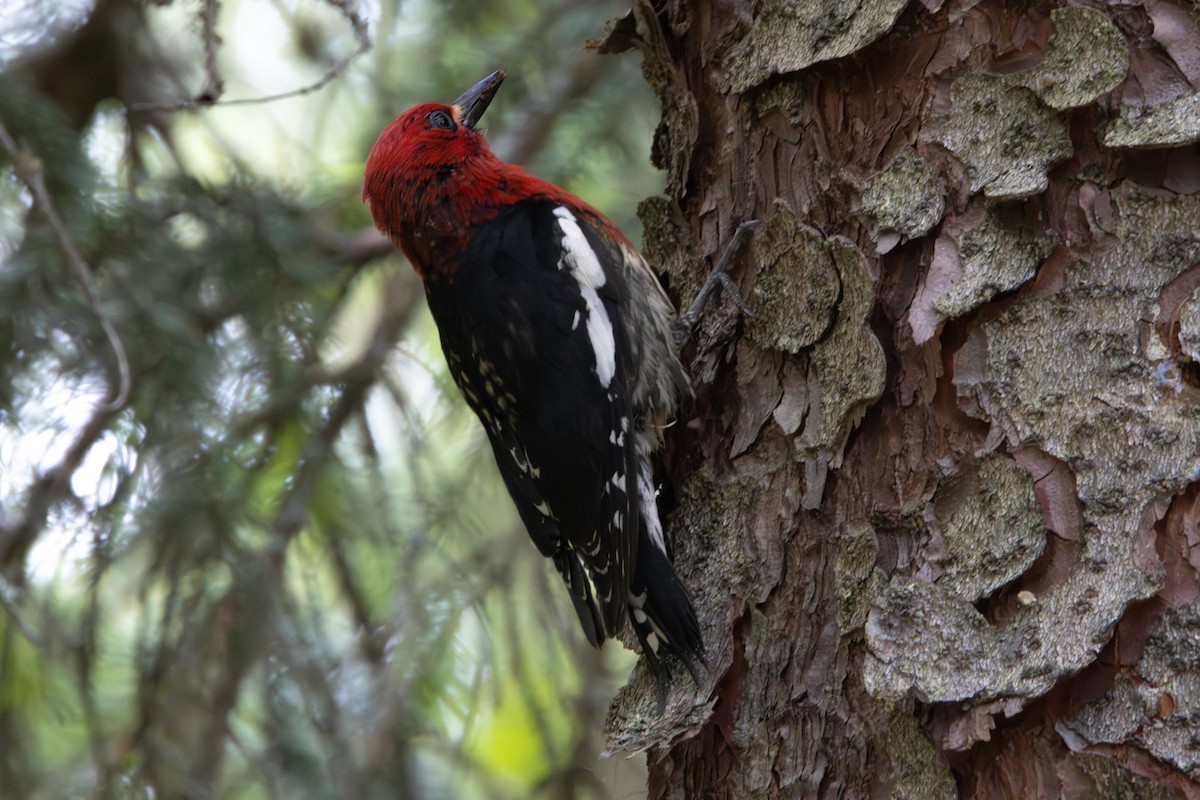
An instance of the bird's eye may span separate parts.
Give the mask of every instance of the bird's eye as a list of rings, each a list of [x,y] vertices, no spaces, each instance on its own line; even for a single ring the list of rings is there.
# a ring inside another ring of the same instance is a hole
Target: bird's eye
[[[433,127],[449,130],[455,129],[455,124],[452,118],[447,112],[440,110],[436,110],[430,114],[429,120]]]

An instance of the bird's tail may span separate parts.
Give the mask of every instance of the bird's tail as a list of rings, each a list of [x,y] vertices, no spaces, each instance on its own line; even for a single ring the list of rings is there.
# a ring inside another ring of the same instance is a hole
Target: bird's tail
[[[629,604],[629,618],[642,650],[658,680],[660,693],[660,707],[664,702],[671,675],[662,659],[664,655],[673,655],[682,660],[694,679],[698,679],[696,667],[706,663],[700,627],[689,593],[677,576],[669,559],[658,541],[651,539],[644,514],[640,526],[635,570],[632,577]]]

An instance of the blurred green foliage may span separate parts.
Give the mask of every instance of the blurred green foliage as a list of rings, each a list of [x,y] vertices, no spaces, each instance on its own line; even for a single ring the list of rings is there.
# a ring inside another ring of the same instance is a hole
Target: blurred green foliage
[[[530,544],[497,477],[480,429],[448,380],[415,276],[372,230],[359,196],[362,164],[378,130],[413,102],[450,98],[498,65],[511,73],[486,122],[495,148],[591,200],[636,238],[635,203],[660,185],[646,157],[658,107],[631,60],[599,57],[581,48],[622,5],[571,0],[468,2],[293,0],[145,4],[136,0],[19,0],[0,12],[0,120],[17,149],[0,151],[0,733],[0,796],[133,798],[624,797],[636,789],[597,778],[598,733],[610,694],[633,660],[611,644],[600,654],[587,647],[556,575]],[[320,90],[262,103],[230,102],[287,92],[328,79]],[[370,51],[340,68],[357,45],[355,24],[371,38]],[[122,358],[132,379],[127,398],[119,389]],[[192,102],[216,84],[217,104]],[[31,187],[44,180],[49,208]]]

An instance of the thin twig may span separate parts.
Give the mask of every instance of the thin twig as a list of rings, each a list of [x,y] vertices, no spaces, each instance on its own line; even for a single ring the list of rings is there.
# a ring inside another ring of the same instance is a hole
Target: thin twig
[[[312,229],[313,243],[323,254],[348,266],[357,267],[396,253],[396,246],[372,225],[361,228],[351,233],[343,233],[318,222]]]
[[[216,20],[219,9],[218,0],[205,0],[200,16],[204,42],[206,79],[204,87],[198,96],[197,101],[207,104],[215,103],[224,92],[224,81],[221,75],[217,61],[218,52],[221,41],[216,31]]]
[[[124,406],[132,389],[132,377],[125,347],[110,317],[101,306],[92,281],[92,271],[79,252],[46,187],[41,159],[29,149],[20,147],[0,121],[0,142],[11,158],[17,175],[31,191],[35,202],[47,219],[57,238],[72,271],[82,287],[90,307],[97,318],[108,339],[116,359],[119,375],[119,384],[114,396],[104,406],[104,410],[114,411]]]
[[[384,316],[377,324],[371,341],[357,362],[343,370],[347,377],[340,395],[315,438],[309,442],[303,461],[280,505],[273,524],[274,531],[285,544],[301,530],[307,519],[307,505],[311,502],[313,489],[321,471],[332,455],[334,446],[347,422],[362,406],[389,356],[395,340],[408,324],[419,302],[420,293],[415,291],[410,276],[397,276],[388,286]]]
[[[103,433],[116,413],[116,409],[105,406],[97,406],[59,462],[47,471],[30,487],[26,498],[24,516],[13,526],[0,528],[0,572],[7,572],[18,560],[23,558],[35,539],[44,528],[51,509],[58,502],[70,496],[70,480],[83,459]]]
[[[46,640],[27,618],[19,605],[19,589],[10,582],[0,572],[0,607],[7,613],[8,617],[29,643],[40,649],[45,648]]]
[[[516,121],[507,127],[505,133],[491,140],[492,149],[508,162],[525,164],[545,142],[555,122],[571,105],[576,104],[596,86],[608,71],[609,63],[590,52],[582,51],[574,62],[547,80],[538,92],[528,95],[513,116]]]
[[[85,727],[94,765],[99,772],[95,796],[104,800],[111,800],[116,797],[114,765],[109,757],[106,739],[103,731],[102,718],[95,694],[93,667],[98,648],[97,643],[97,631],[101,615],[99,591],[99,584],[108,561],[97,563],[98,569],[89,585],[87,602],[83,615],[80,634],[73,647],[76,661],[77,686]],[[107,545],[97,530],[92,552],[107,559]]]
[[[218,100],[202,92],[197,98],[173,103],[136,103],[128,106],[128,111],[139,112],[148,111],[177,112],[217,106],[236,106],[268,103],[310,94],[321,89],[341,75],[352,62],[371,49],[372,44],[366,20],[352,7],[351,0],[327,0],[328,4],[340,11],[351,27],[357,43],[355,50],[328,69],[318,80],[299,88],[275,94],[228,100]],[[215,64],[215,52],[213,58]]]

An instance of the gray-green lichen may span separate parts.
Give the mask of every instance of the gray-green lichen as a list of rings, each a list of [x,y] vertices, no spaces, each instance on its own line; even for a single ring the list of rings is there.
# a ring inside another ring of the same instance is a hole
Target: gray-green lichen
[[[1111,212],[1096,217],[1097,224],[1113,233],[1114,246],[1092,260],[1074,262],[1058,292],[1012,305],[984,324],[981,333],[986,345],[983,364],[964,364],[964,375],[974,372],[979,377],[956,380],[961,394],[974,395],[1013,448],[1032,443],[1071,466],[1086,513],[1085,520],[1127,537],[1152,499],[1181,491],[1200,470],[1200,419],[1191,405],[1160,379],[1143,345],[1143,321],[1154,319],[1162,286],[1200,259],[1200,237],[1195,226],[1200,214],[1200,197],[1149,191],[1126,182],[1107,194]],[[1131,475],[1140,478],[1129,492]]]
[[[1013,450],[1033,445],[1072,469],[1082,518],[1081,550],[1062,579],[1036,597],[993,640],[981,634],[977,621],[958,619],[965,610],[936,621],[950,641],[958,628],[982,654],[970,677],[956,676],[955,693],[942,699],[960,699],[964,686],[980,686],[980,699],[1004,696],[1031,697],[1092,661],[1129,603],[1152,595],[1159,586],[1162,570],[1144,519],[1158,499],[1183,491],[1200,473],[1200,413],[1165,380],[1143,347],[1145,321],[1153,319],[1161,287],[1200,258],[1195,222],[1200,216],[1200,198],[1173,195],[1124,184],[1111,191],[1095,223],[1113,234],[1114,246],[1091,261],[1075,262],[1058,291],[1013,304],[983,324],[955,357],[954,379],[964,407],[974,407]],[[924,650],[907,656],[914,684],[929,692],[947,681],[939,641],[930,640]],[[895,692],[902,687],[898,674],[883,658],[877,670],[892,680],[876,682]]]
[[[925,514],[930,540],[924,551],[928,560],[915,579],[897,575],[875,597],[866,629],[870,656],[865,663],[865,678],[868,691],[880,698],[898,700],[914,689],[925,702],[951,702],[1020,696],[1048,688],[1047,675],[1031,669],[1019,658],[1031,646],[1020,626],[997,630],[971,604],[1026,571],[1041,552],[1046,539],[1030,473],[1009,458],[993,455],[961,465],[958,473],[942,481]]]
[[[760,10],[746,37],[731,48],[726,57],[725,73],[733,92],[741,93],[775,75],[798,71],[818,62],[846,56],[867,45],[888,31],[907,3],[903,0],[874,0],[870,2],[831,3],[795,2],[788,0],[770,0],[760,4]]]
[[[898,701],[913,693],[923,702],[956,702],[1016,693],[1020,669],[1012,652],[1011,642],[1001,642],[1000,635],[972,605],[946,587],[931,582],[896,576],[875,599],[865,628],[869,652],[864,664],[864,682],[868,692],[879,699]]]
[[[650,265],[657,271],[671,274],[673,281],[679,281],[688,276],[690,272],[683,243],[687,241],[690,235],[678,203],[662,194],[645,198],[638,206],[637,214],[643,225],[642,253]]]
[[[1090,744],[1118,744],[1126,742],[1142,724],[1144,713],[1143,703],[1133,682],[1124,672],[1118,674],[1113,687],[1101,698],[1086,705],[1065,723],[1074,733],[1081,736]]]
[[[1021,198],[1040,193],[1048,187],[1046,172],[1048,166],[1069,156],[1072,150],[1064,125],[1056,113],[1045,105],[1030,91],[999,78],[978,74],[968,74],[953,82],[951,89],[951,106],[947,113],[932,129],[932,137],[956,155],[967,168],[972,191],[981,191],[991,198]]]
[[[946,763],[913,716],[905,713],[896,713],[890,721],[886,734],[887,750],[891,763],[891,800],[953,800],[959,796],[954,779]]]
[[[974,602],[1025,572],[1044,549],[1045,533],[1031,475],[1010,458],[990,454],[977,463],[970,461],[960,466],[958,473],[942,481],[926,512],[930,541],[924,552],[927,562],[918,577],[936,581],[964,600]]]
[[[791,129],[781,128],[775,131],[785,141],[799,142],[801,131],[809,122],[811,111],[807,106],[804,85],[798,81],[774,83],[752,95],[755,111],[753,117],[757,122],[769,117],[773,111],[778,110],[790,125]]]
[[[867,523],[857,523],[838,532],[834,566],[836,594],[838,603],[838,628],[843,632],[859,629],[865,626],[872,598],[877,594],[880,588],[881,574],[875,567],[878,554],[878,542],[874,531]]]
[[[840,290],[838,273],[822,235],[815,230],[799,223],[793,211],[781,200],[776,200],[767,226],[756,234],[754,245],[756,269],[754,285],[749,301],[754,313],[747,323],[747,335],[763,348],[780,350],[794,354],[816,342],[828,330]]]
[[[982,324],[955,357],[954,382],[965,406],[984,416],[1011,450],[1033,445],[1071,468],[1082,518],[1080,549],[1061,580],[1030,599],[1002,629],[989,625],[952,583],[895,577],[875,600],[867,628],[870,657],[865,668],[868,689],[881,697],[901,698],[910,688],[929,700],[980,703],[1005,697],[1019,705],[1092,661],[1130,602],[1152,596],[1161,582],[1161,567],[1144,519],[1160,498],[1182,492],[1200,473],[1200,414],[1161,374],[1143,347],[1145,321],[1153,319],[1162,286],[1200,259],[1199,198],[1151,191],[1125,184],[1111,191],[1095,224],[1112,233],[1114,245],[1093,260],[1074,263],[1057,292],[1023,299]],[[967,598],[983,586],[975,585],[966,590]]]
[[[897,155],[880,171],[872,176],[864,183],[859,200],[859,209],[866,218],[870,227],[871,236],[879,245],[880,252],[886,252],[900,241],[916,238],[928,232],[942,217],[945,208],[942,188],[936,175],[915,152],[906,151]]]
[[[1200,602],[1194,601],[1183,606],[1166,611],[1160,619],[1138,665],[1138,675],[1144,682],[1136,687],[1148,718],[1142,730],[1141,738],[1152,755],[1187,772],[1192,779],[1200,779],[1200,742],[1196,737],[1196,722],[1200,717]]]
[[[1072,7],[1055,9],[1050,13],[1057,32],[1039,68],[1020,76],[1020,82],[1033,91],[1049,106],[1056,109],[1064,109],[1088,105],[1120,84],[1128,68],[1127,44],[1121,32],[1106,13],[1091,8]]]
[[[737,377],[741,410],[730,456],[737,457],[755,439],[762,425],[772,416],[784,435],[791,437],[797,460],[804,464],[804,508],[818,507],[828,469],[839,466],[845,440],[867,407],[882,395],[885,372],[884,352],[868,323],[874,297],[874,282],[862,253],[848,240],[841,237],[824,238],[820,233],[799,223],[785,202],[777,200],[765,230],[759,233],[754,244],[755,279],[749,302],[755,313],[747,322],[747,336],[757,347],[738,347]]]
[[[1138,665],[1137,681],[1120,672],[1112,689],[1102,697],[1088,704],[1062,723],[1070,733],[1083,740],[1076,747],[1098,744],[1125,744],[1132,740],[1157,759],[1186,773],[1194,780],[1200,779],[1200,742],[1196,740],[1195,724],[1200,714],[1200,600],[1166,611],[1158,622]]]
[[[641,26],[642,73],[646,81],[659,96],[662,109],[662,115],[651,144],[651,161],[667,173],[665,184],[666,191],[678,197],[685,191],[686,179],[698,135],[699,113],[695,95],[691,92],[672,55],[661,27],[656,20]]]
[[[1149,107],[1129,106],[1123,108],[1120,116],[1109,124],[1103,135],[1103,144],[1108,147],[1155,147],[1179,145],[1200,141],[1200,92],[1168,102]]]
[[[1006,219],[1003,209],[981,209],[977,214],[966,218],[959,224],[948,225],[938,239],[931,265],[914,298],[909,320],[915,342],[919,344],[934,336],[940,322],[965,314],[1003,292],[1014,289],[1034,277],[1038,267],[1058,242],[1053,230],[1031,228],[1019,220]]]
[[[884,351],[868,322],[874,298],[874,282],[863,255],[853,243],[842,237],[831,237],[826,244],[840,278],[841,292],[835,324],[830,334],[812,349],[806,383],[809,401],[800,434],[794,441],[797,457],[804,463],[805,473],[802,506],[812,510],[819,506],[828,469],[839,467],[848,433],[861,421],[862,413],[882,395],[886,370]]]
[[[1037,229],[1006,223],[998,213],[988,213],[980,226],[964,232],[958,240],[957,247],[962,273],[960,279],[933,301],[934,308],[946,318],[953,318],[977,307],[999,293],[1013,289],[1034,277],[1037,268],[1059,241],[1052,229]]]

